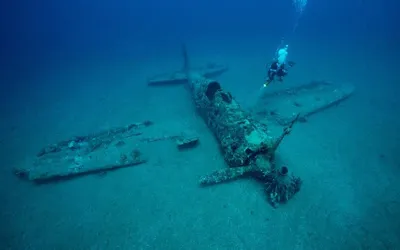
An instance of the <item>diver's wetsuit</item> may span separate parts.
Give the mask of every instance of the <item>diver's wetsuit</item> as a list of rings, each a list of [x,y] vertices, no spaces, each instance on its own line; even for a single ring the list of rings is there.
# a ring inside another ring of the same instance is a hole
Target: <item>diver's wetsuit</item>
[[[287,75],[287,70],[285,69],[285,65],[284,63],[279,65],[280,64],[276,61],[274,61],[270,66],[270,67],[268,70],[268,83],[272,82],[274,80],[275,76],[278,76],[279,79],[277,80],[282,81],[283,79],[283,77]]]

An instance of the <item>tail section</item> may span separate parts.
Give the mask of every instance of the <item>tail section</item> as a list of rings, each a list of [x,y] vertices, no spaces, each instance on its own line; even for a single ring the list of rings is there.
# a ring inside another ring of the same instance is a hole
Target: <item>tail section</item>
[[[182,44],[182,53],[184,61],[183,69],[183,73],[184,71],[187,76],[189,74],[190,66],[188,55],[187,51],[186,46],[185,44]]]

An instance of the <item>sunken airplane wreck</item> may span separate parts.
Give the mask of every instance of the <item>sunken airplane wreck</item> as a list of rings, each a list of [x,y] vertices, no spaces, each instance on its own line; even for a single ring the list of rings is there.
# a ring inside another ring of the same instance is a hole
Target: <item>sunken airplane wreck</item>
[[[182,72],[186,73],[186,77],[179,80],[186,82],[191,93],[193,101],[198,113],[203,119],[218,141],[223,156],[228,166],[228,168],[218,169],[211,173],[200,178],[199,183],[202,185],[210,185],[233,180],[243,177],[252,177],[264,183],[267,196],[271,204],[275,206],[280,203],[288,201],[292,197],[299,191],[302,183],[301,179],[293,175],[287,167],[277,167],[275,163],[275,152],[281,142],[291,131],[292,127],[297,120],[298,116],[294,118],[292,122],[284,128],[282,132],[279,136],[275,137],[270,134],[267,125],[255,119],[245,110],[240,105],[231,94],[231,93],[223,89],[220,83],[212,79],[206,77],[202,74],[191,69],[189,65],[189,61],[185,46],[183,46],[183,50],[184,64]],[[165,85],[170,85],[169,81],[173,81],[173,75],[164,79]]]
[[[294,124],[298,121],[304,121],[311,115],[336,105],[350,97],[355,89],[350,85],[341,86],[322,81],[318,81],[273,93],[268,93],[262,96],[260,102],[251,112],[245,111],[234,98],[231,93],[223,89],[220,83],[210,78],[211,72],[214,78],[227,71],[227,67],[219,65],[212,67],[205,67],[198,71],[190,67],[188,57],[185,46],[183,46],[184,65],[182,70],[169,74],[160,75],[149,79],[148,86],[166,86],[176,84],[187,84],[191,92],[193,101],[199,114],[207,124],[220,144],[221,151],[229,167],[217,170],[200,178],[200,185],[210,185],[233,180],[244,177],[252,177],[260,181],[264,184],[267,197],[270,203],[274,206],[287,201],[297,193],[300,189],[302,181],[299,177],[294,176],[286,166],[278,167],[275,161],[275,152],[285,136],[289,135]],[[279,136],[273,136],[268,129],[269,123],[273,123],[283,126],[283,131]]]
[[[287,201],[295,195],[300,189],[302,181],[291,172],[287,167],[277,166],[275,159],[275,152],[284,137],[290,134],[293,126],[297,121],[301,121],[312,115],[337,104],[351,96],[354,89],[350,86],[340,86],[324,82],[314,82],[277,92],[264,94],[259,105],[250,112],[242,108],[231,93],[222,88],[220,83],[212,79],[227,71],[228,67],[224,65],[212,64],[197,68],[190,68],[186,47],[183,47],[184,67],[179,71],[168,74],[158,75],[149,79],[147,85],[152,86],[170,86],[178,84],[186,84],[192,95],[192,99],[199,114],[204,120],[216,138],[228,167],[221,169],[217,169],[213,172],[200,178],[199,183],[204,186],[233,180],[244,177],[252,177],[261,182],[264,186],[268,200],[274,206]],[[142,152],[141,147],[148,148],[145,144],[168,140],[174,140],[177,148],[192,147],[199,140],[198,136],[180,134],[151,137],[148,128],[157,125],[150,121],[144,121],[102,131],[98,131],[82,136],[75,136],[69,139],[45,146],[39,151],[30,164],[24,164],[14,167],[14,174],[21,178],[37,183],[44,183],[69,179],[92,174],[104,176],[107,172],[122,168],[131,167],[147,163],[148,157]],[[282,132],[278,135],[270,133],[268,127],[272,123],[282,126]]]

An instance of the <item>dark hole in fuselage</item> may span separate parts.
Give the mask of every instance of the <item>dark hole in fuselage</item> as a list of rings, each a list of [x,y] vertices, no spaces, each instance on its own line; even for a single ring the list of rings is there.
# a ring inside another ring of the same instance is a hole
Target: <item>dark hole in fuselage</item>
[[[206,93],[207,98],[211,101],[214,99],[215,95],[216,92],[221,89],[221,87],[219,83],[215,81],[214,81],[210,83],[209,83],[207,88]]]
[[[283,176],[287,175],[288,173],[288,168],[286,166],[282,166],[280,170],[280,174]]]
[[[249,149],[251,148],[246,148],[245,151],[246,154],[249,155],[255,152],[252,151],[254,150]]]

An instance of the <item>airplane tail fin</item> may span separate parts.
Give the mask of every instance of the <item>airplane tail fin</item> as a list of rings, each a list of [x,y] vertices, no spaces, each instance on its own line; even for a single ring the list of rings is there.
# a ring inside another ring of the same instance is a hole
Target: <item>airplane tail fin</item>
[[[186,74],[188,74],[190,69],[190,65],[187,51],[186,46],[185,44],[182,44],[182,53],[184,61],[183,70]]]

